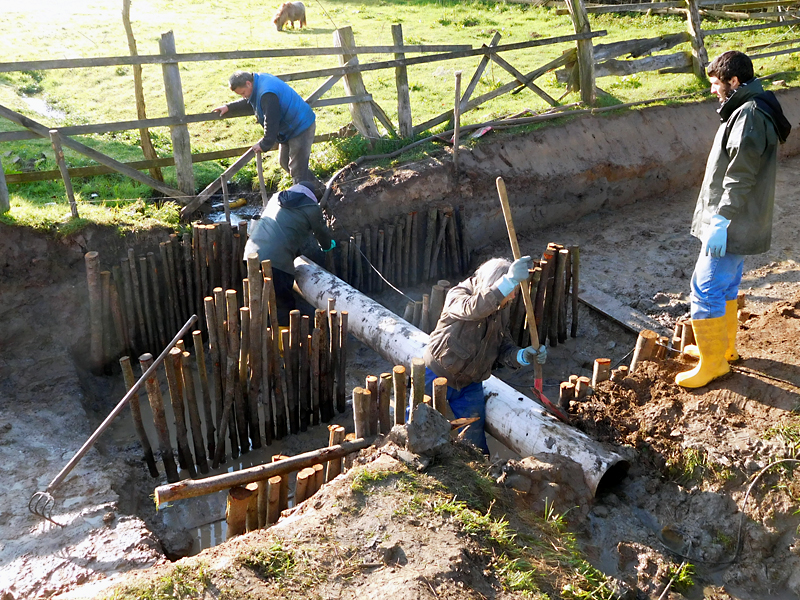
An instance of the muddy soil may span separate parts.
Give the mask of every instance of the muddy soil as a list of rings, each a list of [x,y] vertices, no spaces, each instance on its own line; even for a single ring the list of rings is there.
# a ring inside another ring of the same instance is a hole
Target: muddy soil
[[[629,476],[616,488],[600,492],[585,520],[578,524],[581,542],[595,566],[655,599],[668,581],[669,565],[692,562],[700,584],[686,594],[718,598],[800,598],[800,545],[797,540],[799,485],[797,471],[772,471],[759,477],[742,512],[744,497],[752,478],[772,461],[796,454],[798,441],[780,433],[781,426],[797,420],[800,379],[798,344],[800,337],[800,226],[794,217],[800,210],[800,158],[781,161],[772,251],[746,260],[743,286],[752,316],[742,324],[739,347],[742,369],[703,389],[687,393],[671,383],[674,372],[690,365],[674,361],[646,365],[627,382],[601,385],[590,401],[571,407],[578,427],[597,438],[617,445],[633,465]],[[0,589],[3,600],[52,597],[89,598],[127,573],[166,563],[179,543],[168,538],[147,497],[154,486],[140,462],[138,445],[126,429],[114,429],[93,448],[58,490],[54,515],[63,528],[37,520],[28,512],[27,499],[50,482],[121,396],[120,376],[95,377],[84,367],[88,345],[83,255],[88,249],[121,249],[127,242],[97,231],[64,241],[4,228],[0,232],[0,408],[0,476],[3,482],[0,528]],[[688,281],[699,245],[688,233],[695,192],[642,201],[618,211],[600,211],[558,228],[534,229],[517,222],[523,252],[539,253],[549,241],[582,246],[582,280],[669,325],[688,311]],[[473,591],[467,597],[502,597],[494,574],[456,556],[472,556],[470,542],[437,524],[422,524],[416,543],[429,549],[401,569],[396,565],[359,570],[358,577],[342,577],[337,594],[343,597],[382,597],[387,580],[429,582],[440,598]],[[592,359],[604,356],[621,363],[633,346],[635,335],[582,305],[579,337],[551,349],[545,376],[551,389],[571,374],[590,375]],[[355,370],[377,373],[387,369],[374,354],[363,348],[354,351]],[[343,537],[350,524],[322,505],[316,518]],[[503,240],[476,249],[476,260],[509,253]],[[431,586],[421,585],[398,597],[422,597]],[[217,547],[208,556],[225,563],[226,547]],[[419,560],[420,556],[452,557],[440,562]]]

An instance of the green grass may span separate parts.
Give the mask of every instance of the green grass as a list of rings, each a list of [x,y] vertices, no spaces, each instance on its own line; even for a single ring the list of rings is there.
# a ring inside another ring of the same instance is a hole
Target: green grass
[[[800,418],[795,417],[779,425],[769,428],[765,433],[765,439],[778,439],[784,442],[789,449],[791,458],[800,458]]]
[[[157,579],[153,583],[139,586],[131,586],[115,590],[111,595],[105,596],[106,600],[170,600],[196,598],[204,597],[205,593],[210,587],[211,582],[204,566],[188,567],[176,564],[167,574]]]
[[[161,33],[173,30],[178,53],[246,49],[332,46],[333,27],[351,26],[358,45],[391,45],[391,24],[402,23],[406,44],[445,43],[479,45],[488,41],[498,31],[504,44],[574,33],[569,15],[558,15],[554,9],[496,2],[441,0],[329,0],[323,4],[307,2],[308,29],[276,32],[262,2],[239,0],[200,2],[196,0],[150,0],[132,5],[131,18],[139,54],[157,54]],[[0,74],[0,104],[23,113],[50,127],[136,119],[131,66],[17,72]],[[62,10],[36,11],[19,2],[4,12],[5,27],[0,47],[5,62],[69,57],[126,56],[129,52],[117,0],[95,0],[76,9],[70,2]],[[227,77],[235,69],[285,73],[337,66],[337,56],[181,63],[180,70],[187,113],[201,113],[237,98],[227,87]],[[455,71],[463,71],[465,87],[481,57],[411,66],[408,70],[413,119],[416,124],[452,108]],[[706,86],[689,74],[660,75],[647,73],[623,77],[598,78],[597,85],[609,95],[599,98],[602,105],[705,92]],[[686,31],[684,17],[630,13],[589,15],[593,31],[606,30],[609,35],[593,40],[597,44]],[[3,222],[62,230],[65,226],[59,210],[32,219],[29,208],[66,204],[61,181],[11,186],[12,211]],[[193,152],[212,151],[251,144],[258,136],[258,128],[251,117],[189,125]],[[311,165],[323,178],[362,154],[392,152],[403,142],[387,138],[372,148],[358,136],[315,145]],[[76,192],[83,202],[146,199],[154,195],[149,188],[114,175],[75,181]],[[2,143],[0,155],[6,173],[56,168],[49,142],[42,140]],[[478,123],[527,109],[538,111],[548,106],[528,90],[516,95],[506,94],[463,115],[463,124]],[[142,160],[137,131],[95,136],[80,136],[80,140],[121,161]],[[723,50],[786,39],[791,35],[780,28],[706,38],[711,58]],[[397,120],[394,74],[392,69],[363,73],[365,86],[396,124]],[[167,116],[161,65],[143,65],[143,83],[149,118]],[[523,73],[559,56],[571,43],[503,53],[503,57]],[[347,105],[316,108],[318,133],[336,131],[351,120]],[[490,62],[472,97],[478,96],[511,80],[510,74]],[[218,176],[234,159],[194,164],[198,190]],[[756,61],[758,75],[797,69],[798,58],[789,55]],[[272,155],[265,163],[266,179],[271,190],[289,182]],[[565,94],[565,88],[551,72],[535,82],[556,99]],[[151,129],[159,155],[171,154],[168,128]],[[244,188],[255,189],[255,173],[252,165],[235,176],[234,183]],[[321,83],[320,79],[293,81],[291,85],[305,97]],[[41,116],[30,106],[31,98],[43,101],[63,116]],[[379,165],[387,167],[423,156],[432,145]],[[92,162],[68,149],[64,152],[69,166],[84,166]],[[174,168],[164,169],[167,185],[176,186]],[[362,62],[388,60],[391,55],[363,55]],[[736,22],[704,22],[705,28],[728,27]],[[328,93],[329,97],[345,95],[341,83]],[[4,120],[0,120],[0,131],[20,129]],[[790,85],[798,83],[795,73],[780,76]],[[572,92],[562,98],[565,104],[579,99]],[[686,43],[668,52],[690,50]],[[41,44],[30,44],[31,39],[48,40]]]
[[[295,567],[296,562],[294,552],[290,549],[286,549],[278,541],[267,549],[260,549],[248,554],[239,557],[240,562],[245,566],[253,570],[263,579],[278,579],[291,577]]]
[[[702,449],[688,448],[683,450],[678,454],[667,460],[666,467],[666,477],[682,486],[687,486],[704,480],[721,481],[727,481],[732,479],[736,476],[731,469],[711,461]]]

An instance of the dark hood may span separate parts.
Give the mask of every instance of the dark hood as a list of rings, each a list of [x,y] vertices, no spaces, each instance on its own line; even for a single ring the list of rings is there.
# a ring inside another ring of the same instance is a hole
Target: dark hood
[[[775,126],[779,139],[780,143],[785,143],[791,131],[792,127],[790,123],[783,113],[782,108],[776,96],[770,91],[766,91],[754,97],[758,109],[765,113],[772,121]]]
[[[281,207],[288,208],[297,208],[305,206],[312,206],[317,203],[306,194],[298,191],[285,190],[278,193],[278,201]]]

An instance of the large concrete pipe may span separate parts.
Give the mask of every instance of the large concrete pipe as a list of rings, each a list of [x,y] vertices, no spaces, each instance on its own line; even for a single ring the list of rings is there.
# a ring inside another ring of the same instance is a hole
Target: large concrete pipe
[[[618,455],[576,429],[562,423],[547,413],[536,403],[493,375],[483,383],[486,399],[486,427],[488,432],[503,444],[523,457],[544,453],[554,453],[570,458],[582,466],[587,483],[594,493],[604,476],[624,472],[628,463]],[[327,298],[334,298],[337,310],[346,310],[349,314],[349,331],[391,363],[409,365],[412,358],[423,356],[423,351],[428,342],[428,335],[306,258],[302,256],[295,260],[296,280],[298,288],[309,303],[319,308],[327,308]]]

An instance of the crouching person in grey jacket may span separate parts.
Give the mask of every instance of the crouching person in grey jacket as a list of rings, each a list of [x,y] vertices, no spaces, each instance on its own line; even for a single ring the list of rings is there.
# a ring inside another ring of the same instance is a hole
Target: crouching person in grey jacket
[[[529,255],[513,262],[500,258],[491,259],[479,267],[473,276],[450,289],[446,297],[443,310],[424,354],[426,365],[426,392],[431,396],[432,380],[438,377],[446,377],[448,382],[447,399],[455,418],[479,417],[478,421],[469,426],[464,436],[488,455],[489,451],[484,430],[485,418],[485,403],[482,382],[490,377],[493,365],[498,362],[513,368],[530,365],[534,360],[543,365],[546,359],[546,346],[520,348],[512,342],[509,327],[510,318],[509,303],[515,296],[520,282],[528,278],[533,262]]]
[[[314,183],[302,182],[272,196],[263,211],[259,220],[255,221],[244,250],[245,261],[248,255],[255,252],[259,257],[259,261],[270,260],[272,265],[274,286],[278,311],[279,324],[288,326],[288,313],[296,307],[293,291],[294,279],[294,259],[299,256],[310,235],[314,236],[323,252],[329,252],[336,246],[326,222],[320,206],[313,192]]]

